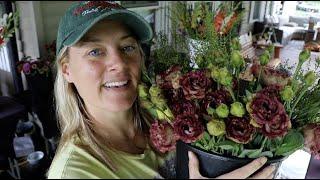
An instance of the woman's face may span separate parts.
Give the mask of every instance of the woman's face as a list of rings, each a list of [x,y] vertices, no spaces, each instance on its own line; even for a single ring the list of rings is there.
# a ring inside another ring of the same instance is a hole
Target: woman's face
[[[87,108],[93,108],[108,112],[114,112],[125,111],[131,108],[137,96],[137,87],[140,77],[140,68],[142,57],[138,44],[132,33],[121,23],[109,20],[101,21],[91,28],[81,41],[81,42],[69,48],[69,61],[62,64],[64,75],[68,82],[73,83],[84,101]]]

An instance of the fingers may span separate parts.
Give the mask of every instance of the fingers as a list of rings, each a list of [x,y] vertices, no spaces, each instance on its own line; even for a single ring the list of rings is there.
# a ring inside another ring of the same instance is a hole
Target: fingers
[[[274,174],[275,169],[276,169],[274,165],[270,165],[272,166],[269,166],[263,169],[262,171],[255,175],[250,178],[251,179],[272,179]]]
[[[203,178],[200,173],[199,170],[199,162],[196,156],[193,152],[189,151],[188,150],[189,164],[189,178],[192,179],[203,179]]]
[[[256,159],[250,163],[229,173],[216,177],[219,178],[225,178],[232,179],[236,178],[239,179],[243,179],[248,177],[260,168],[266,163],[267,159],[266,157],[261,157],[257,159]]]

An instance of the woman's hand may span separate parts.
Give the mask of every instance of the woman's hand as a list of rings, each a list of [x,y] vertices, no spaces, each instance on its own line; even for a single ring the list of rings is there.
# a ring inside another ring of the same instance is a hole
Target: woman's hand
[[[243,179],[247,178],[255,172],[265,164],[267,160],[267,158],[263,157],[256,159],[250,163],[244,166],[233,171],[220,176],[216,177],[216,179]],[[196,156],[193,152],[189,151],[188,153],[189,159],[189,178],[192,179],[208,179],[208,177],[204,177],[200,174],[199,169],[199,162]],[[265,168],[255,175],[249,178],[256,179],[272,179],[274,174],[275,166],[272,166],[272,165]]]

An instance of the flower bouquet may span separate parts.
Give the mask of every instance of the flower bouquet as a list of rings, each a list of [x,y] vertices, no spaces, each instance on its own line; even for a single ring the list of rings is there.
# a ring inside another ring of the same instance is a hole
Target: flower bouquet
[[[33,76],[39,74],[44,74],[42,75],[48,76],[51,68],[51,62],[46,60],[35,59],[31,59],[30,55],[26,57],[22,58],[22,60],[17,62],[17,66],[16,64],[17,70],[19,72],[23,72],[25,75],[29,76]]]
[[[150,138],[154,147],[163,153],[177,149],[177,178],[188,178],[188,164],[187,149],[195,152],[199,159],[201,175],[208,177],[214,177],[229,172],[246,164],[258,157],[265,156],[269,158],[268,163],[278,163],[297,150],[304,147],[303,128],[312,126],[314,134],[310,140],[311,153],[319,157],[320,149],[319,135],[320,129],[320,86],[317,75],[314,71],[304,72],[301,66],[310,58],[310,51],[305,50],[300,53],[297,67],[292,76],[285,68],[273,69],[267,66],[274,48],[270,46],[258,59],[254,60],[252,64],[246,63],[240,52],[241,46],[234,30],[238,27],[231,23],[230,30],[222,33],[217,28],[216,20],[220,18],[221,11],[226,13],[225,6],[221,6],[215,16],[211,16],[203,31],[208,36],[202,36],[209,46],[196,56],[196,66],[190,66],[190,58],[183,34],[179,36],[179,32],[174,29],[173,34],[174,39],[171,44],[163,35],[158,35],[158,46],[154,53],[154,61],[149,68],[144,70],[142,80],[138,87],[140,105],[153,116],[155,120],[150,126]]]
[[[18,12],[12,13],[12,12],[8,14],[3,14],[3,16],[4,17],[0,18],[0,47],[1,47],[6,44],[6,43],[10,37],[12,37],[14,32],[17,25],[18,24],[14,22],[17,21],[18,21]]]

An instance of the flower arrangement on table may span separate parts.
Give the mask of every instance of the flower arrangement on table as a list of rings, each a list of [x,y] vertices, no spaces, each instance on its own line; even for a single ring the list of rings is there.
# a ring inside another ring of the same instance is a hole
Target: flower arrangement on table
[[[143,80],[139,86],[139,95],[140,105],[148,111],[155,119],[150,129],[150,135],[153,145],[161,152],[167,152],[175,149],[176,142],[180,140],[202,150],[228,156],[243,158],[256,158],[262,156],[274,158],[287,156],[304,147],[303,128],[312,126],[315,130],[313,138],[310,143],[311,153],[320,158],[320,110],[320,85],[317,74],[313,71],[304,73],[301,66],[310,58],[310,51],[305,50],[300,53],[297,67],[293,75],[284,69],[273,69],[267,66],[274,48],[270,46],[253,64],[247,64],[241,54],[237,30],[237,24],[241,19],[240,15],[230,22],[235,13],[235,9],[227,11],[228,3],[223,3],[216,13],[210,13],[207,9],[205,20],[202,29],[204,36],[201,35],[197,38],[206,41],[207,45],[201,52],[196,55],[196,66],[190,67],[190,56],[184,50],[188,50],[187,42],[183,41],[188,34],[181,34],[181,24],[172,27],[179,27],[173,30],[173,40],[171,45],[163,35],[158,36],[158,48],[154,53],[155,60],[152,67],[143,72]],[[220,31],[221,22],[231,27],[226,31]],[[226,12],[230,12],[229,16]]]
[[[16,13],[3,14],[3,16],[4,17],[0,18],[0,47],[1,47],[6,44],[6,43],[10,37],[12,37],[16,27],[17,23],[16,24],[15,21],[17,22],[18,18],[18,12],[14,12]]]
[[[29,56],[25,57],[24,57],[19,61],[18,61],[16,65],[18,73],[19,72],[23,72],[25,75],[30,76],[40,75],[44,75],[47,77],[48,77],[52,69],[52,66],[55,59],[56,45],[56,41],[52,41],[51,43],[45,45],[46,52],[47,54],[45,60],[43,57],[42,59],[40,58],[34,59]]]
[[[17,62],[17,70],[18,72],[22,72],[26,75],[28,76],[32,76],[36,75],[41,74],[48,76],[51,70],[51,61],[38,59],[33,59],[29,56],[25,57],[21,60]]]

